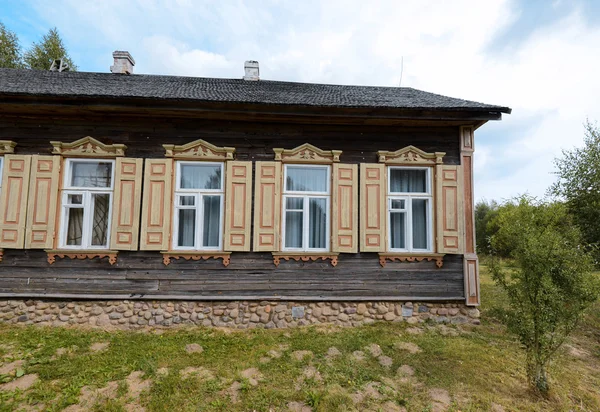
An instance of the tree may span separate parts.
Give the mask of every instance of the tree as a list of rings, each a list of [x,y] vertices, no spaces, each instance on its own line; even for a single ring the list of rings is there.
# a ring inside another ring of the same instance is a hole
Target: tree
[[[490,236],[494,234],[488,229],[488,223],[498,214],[498,203],[493,200],[489,202],[482,200],[475,205],[475,220],[477,249],[477,253],[484,254],[488,252]]]
[[[30,49],[25,53],[24,60],[27,68],[41,70],[49,70],[54,60],[61,59],[68,64],[71,71],[76,71],[77,67],[69,56],[67,51],[57,29],[53,27],[47,34],[43,36],[42,41],[38,43],[34,43]]]
[[[21,47],[17,35],[13,32],[6,28],[6,26],[0,22],[0,68],[19,68],[23,67],[21,52]]]
[[[550,187],[549,192],[554,195],[561,197],[565,200],[569,213],[573,216],[575,224],[580,228],[586,243],[596,246],[596,251],[600,245],[600,194],[600,130],[588,121],[585,124],[585,135],[583,147],[570,150],[563,150],[562,157],[555,159],[555,164],[558,181]],[[595,253],[596,260],[600,262],[600,254]]]
[[[497,217],[498,231],[492,238],[492,247],[509,247],[513,264],[508,268],[499,264],[496,259],[492,259],[491,268],[492,278],[507,292],[510,308],[503,313],[509,331],[517,335],[526,352],[526,370],[531,385],[543,394],[547,394],[549,387],[547,367],[554,355],[577,325],[585,311],[597,298],[599,289],[598,278],[593,272],[592,258],[587,250],[579,245],[582,239],[580,231],[572,223],[564,204],[540,202],[530,197],[523,196],[512,203],[513,207],[501,208]]]

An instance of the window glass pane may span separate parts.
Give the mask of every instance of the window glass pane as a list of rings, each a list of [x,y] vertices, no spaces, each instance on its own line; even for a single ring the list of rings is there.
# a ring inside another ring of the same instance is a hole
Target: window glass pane
[[[84,212],[83,208],[69,208],[68,213],[67,220],[68,218],[67,227],[66,244],[70,246],[80,246],[82,242],[83,214]]]
[[[302,248],[303,233],[302,235],[303,221],[303,212],[291,212],[287,211],[286,214],[285,239],[285,247],[290,248]]]
[[[427,186],[426,182],[427,178],[427,171],[422,169],[398,169],[390,168],[390,192],[420,193],[427,193]]]
[[[390,213],[391,244],[391,248],[396,249],[406,249],[406,213]]]
[[[427,249],[428,247],[427,213],[427,206],[428,200],[422,199],[412,199],[412,204],[413,247],[413,249]]]
[[[181,164],[180,188],[185,189],[221,189],[221,165],[191,164]]]
[[[405,209],[405,200],[403,199],[392,199],[391,202],[391,208],[394,209]]]
[[[326,199],[320,198],[311,198],[309,202],[309,248],[325,248],[326,246],[327,213],[326,206]]]
[[[97,194],[92,196],[92,200],[94,205],[94,212],[92,226],[92,235],[91,246],[103,246],[107,245],[108,233],[109,212],[110,196],[109,194]]]
[[[82,205],[82,201],[83,195],[79,194],[72,194],[68,195],[68,204],[73,205]]]
[[[220,219],[221,196],[203,196],[204,209],[203,232],[203,247],[219,247]]]
[[[287,166],[286,191],[298,191],[321,192],[327,192],[327,169],[325,168],[306,167],[296,166]]]
[[[195,196],[180,196],[179,199],[179,205],[184,206],[194,206],[195,204]]]
[[[72,187],[83,187],[106,188],[111,186],[112,163],[108,162],[79,162],[75,161],[71,163],[71,181],[70,183]]]
[[[194,247],[195,242],[196,226],[196,209],[181,209],[177,212],[179,213],[178,220],[178,233],[177,246],[184,247]]]
[[[289,197],[287,198],[286,199],[286,209],[289,210],[293,210],[291,209],[298,210],[303,210],[303,204],[304,198],[299,198]]]

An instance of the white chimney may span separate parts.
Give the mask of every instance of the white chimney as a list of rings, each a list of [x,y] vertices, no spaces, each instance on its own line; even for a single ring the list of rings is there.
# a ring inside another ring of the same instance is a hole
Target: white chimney
[[[122,74],[133,74],[133,67],[136,63],[128,51],[114,51],[113,54],[114,61],[114,65],[110,66],[111,73]]]
[[[259,79],[259,65],[258,61],[249,60],[251,61],[246,61],[244,66],[245,72],[245,74],[243,78],[245,80],[254,81],[258,81]]]

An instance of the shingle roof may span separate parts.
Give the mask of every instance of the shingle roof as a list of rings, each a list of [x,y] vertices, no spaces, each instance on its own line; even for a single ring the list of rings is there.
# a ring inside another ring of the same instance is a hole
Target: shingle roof
[[[438,95],[406,87],[382,87],[300,83],[262,80],[258,81],[247,81],[239,79],[206,78],[154,75],[124,75],[108,73],[74,72],[56,72],[32,70],[0,69],[0,94],[39,96],[111,98],[135,98],[184,101],[314,106],[319,107],[387,108],[408,109],[463,110],[510,113],[511,108],[486,104]]]

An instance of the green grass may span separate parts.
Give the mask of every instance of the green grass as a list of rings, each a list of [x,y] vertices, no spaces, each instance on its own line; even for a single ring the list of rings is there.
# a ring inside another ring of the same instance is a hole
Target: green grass
[[[411,411],[428,411],[434,408],[429,392],[433,387],[448,390],[452,400],[449,411],[473,411],[490,410],[494,402],[507,410],[520,411],[572,410],[591,411],[600,410],[600,305],[594,307],[571,343],[585,353],[581,358],[563,353],[552,366],[552,391],[549,399],[541,399],[528,390],[523,368],[524,356],[517,343],[496,318],[494,308],[505,304],[504,296],[486,275],[482,279],[482,326],[458,329],[458,336],[444,336],[438,326],[426,324],[421,335],[408,334],[403,324],[377,324],[354,328],[320,328],[312,327],[284,330],[258,330],[231,332],[201,328],[168,330],[161,334],[149,332],[112,332],[59,328],[23,327],[0,325],[0,358],[7,362],[23,358],[25,374],[38,373],[40,380],[28,391],[0,392],[0,412],[17,410],[26,405],[43,405],[42,410],[57,411],[79,402],[83,387],[101,389],[113,381],[116,388],[109,396],[93,398],[89,409],[99,411],[124,411],[131,402],[137,402],[150,411],[256,411],[286,410],[289,402],[300,402],[318,411],[376,410],[393,404]],[[143,378],[152,380],[152,386],[136,400],[132,398],[126,379],[133,371],[143,371]],[[379,343],[385,355],[393,358],[393,367],[386,369],[364,349],[371,343]],[[394,349],[394,344],[401,341],[414,343],[423,350],[416,354]],[[241,371],[256,367],[262,375],[255,387],[249,379],[241,378]],[[400,365],[410,365],[415,371],[414,378],[403,379],[395,373]],[[203,368],[211,374],[182,377],[179,372],[188,367]],[[201,353],[186,354],[185,345],[198,342],[205,350]],[[108,349],[92,353],[88,348],[94,342],[110,342]],[[313,355],[297,361],[291,353],[300,350],[312,351]],[[334,346],[341,352],[341,356],[330,359],[326,356],[329,348]],[[350,355],[357,350],[365,351],[365,361],[357,361]],[[309,378],[304,377],[305,369],[311,365],[319,374]],[[68,348],[66,355],[55,356],[57,348]],[[280,351],[281,357],[268,358],[271,350]],[[369,385],[376,388],[372,397],[367,395]],[[0,376],[3,380],[12,380],[13,376]],[[230,390],[235,381],[239,390]]]

